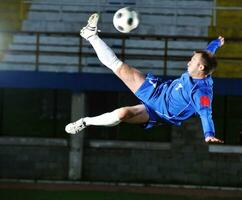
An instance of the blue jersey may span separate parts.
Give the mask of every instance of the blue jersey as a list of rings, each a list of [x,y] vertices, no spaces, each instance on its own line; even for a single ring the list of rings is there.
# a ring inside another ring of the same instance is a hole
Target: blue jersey
[[[213,81],[211,76],[201,79],[194,79],[186,72],[177,79],[164,82],[157,77],[153,76],[152,74],[148,74],[145,81],[135,94],[145,105],[150,117],[148,127],[151,127],[155,124],[160,121],[165,121],[172,124],[180,125],[182,121],[186,120],[194,114],[198,114],[201,120],[204,134],[205,138],[209,136],[215,136],[214,124],[212,118],[212,110],[213,88]],[[220,40],[216,40],[211,42],[208,46],[206,50],[212,52],[210,53],[215,53],[216,49],[220,46]]]
[[[147,127],[149,128],[161,120],[175,125],[181,125],[181,122],[189,118],[194,114],[198,114],[201,119],[204,133],[205,137],[210,136],[214,136],[214,124],[212,118],[212,103],[213,93],[212,86],[213,82],[210,76],[203,79],[192,79],[186,71],[180,78],[170,81],[164,82],[151,74],[147,74],[146,80],[143,85],[139,88],[135,94],[144,104],[150,116],[150,120]]]

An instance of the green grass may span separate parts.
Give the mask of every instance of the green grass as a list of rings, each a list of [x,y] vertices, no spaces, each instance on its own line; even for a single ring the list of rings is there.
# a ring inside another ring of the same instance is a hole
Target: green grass
[[[241,200],[242,198],[231,197],[231,198],[212,197],[192,196],[185,196],[167,195],[159,194],[150,194],[144,193],[146,194],[137,193],[115,192],[80,191],[66,191],[60,190],[56,191],[48,190],[14,190],[10,189],[6,190],[1,189],[0,194],[1,200],[77,200],[81,199],[86,200]]]

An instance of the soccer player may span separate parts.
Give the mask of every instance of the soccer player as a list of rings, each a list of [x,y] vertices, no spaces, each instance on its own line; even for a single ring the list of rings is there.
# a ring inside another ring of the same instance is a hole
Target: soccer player
[[[213,82],[211,76],[216,67],[217,62],[214,54],[217,48],[224,44],[224,38],[220,36],[219,38],[211,42],[205,50],[196,51],[187,65],[187,72],[183,73],[180,78],[174,80],[164,81],[153,75],[149,74],[145,77],[140,71],[119,60],[111,49],[101,40],[97,34],[97,26],[99,15],[96,13],[89,17],[87,26],[83,27],[80,32],[81,36],[90,42],[94,49],[99,59],[104,65],[112,70],[138,98],[142,102],[138,105],[119,108],[113,111],[94,117],[84,117],[75,122],[69,124],[65,127],[66,133],[75,134],[90,126],[115,126],[122,122],[137,124],[143,124],[146,129],[164,123],[169,123],[175,125],[181,125],[181,122],[189,118],[194,114],[198,114],[201,120],[204,136],[206,142],[212,142],[223,143],[223,141],[215,137],[215,133],[214,124],[212,118],[212,114]]]

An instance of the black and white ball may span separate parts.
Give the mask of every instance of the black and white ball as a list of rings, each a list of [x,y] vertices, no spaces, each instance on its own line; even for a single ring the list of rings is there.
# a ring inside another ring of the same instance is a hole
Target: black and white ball
[[[122,8],[118,10],[117,10],[113,17],[113,24],[116,29],[120,32],[124,33],[128,33],[134,29],[139,25],[139,17],[137,12],[131,8],[129,7],[124,7],[126,8]]]

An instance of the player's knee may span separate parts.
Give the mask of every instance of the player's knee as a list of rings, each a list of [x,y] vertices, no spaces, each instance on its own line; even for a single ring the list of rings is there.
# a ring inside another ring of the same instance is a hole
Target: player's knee
[[[127,67],[129,67],[126,63],[122,63],[119,67],[114,70],[114,72],[118,77],[122,78],[122,75],[124,75],[124,71],[127,71]]]
[[[117,109],[119,119],[122,121],[123,121],[131,117],[132,117],[132,112],[127,108],[129,107],[125,107]]]

